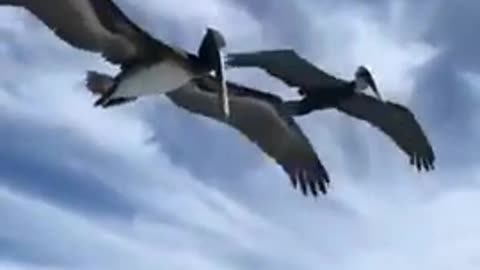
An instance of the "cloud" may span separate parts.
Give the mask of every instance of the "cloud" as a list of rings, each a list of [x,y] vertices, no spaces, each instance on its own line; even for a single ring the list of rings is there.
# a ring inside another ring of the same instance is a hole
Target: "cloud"
[[[195,51],[206,25],[213,25],[226,34],[230,51],[293,47],[314,63],[346,79],[360,63],[371,67],[386,97],[411,106],[439,151],[439,168],[431,174],[416,174],[405,158],[379,131],[335,112],[318,112],[298,119],[334,179],[331,194],[316,200],[304,198],[290,188],[288,179],[278,166],[263,159],[259,150],[234,130],[176,108],[162,96],[106,111],[92,108],[92,97],[83,88],[85,70],[118,71],[97,56],[68,47],[27,13],[10,8],[0,8],[0,267],[5,269],[478,269],[475,240],[479,223],[473,207],[480,202],[478,162],[474,154],[460,150],[473,148],[478,128],[474,125],[479,100],[475,90],[479,84],[475,69],[454,60],[449,41],[434,42],[428,37],[438,26],[432,19],[446,11],[441,4],[423,20],[415,20],[414,30],[408,10],[430,10],[409,2],[405,6],[391,3],[375,6],[362,3],[340,5],[330,2],[208,1],[199,5],[187,0],[146,1],[141,5],[125,0],[118,2],[141,26],[172,43]],[[295,92],[260,71],[234,70],[229,75],[235,80],[295,99]],[[456,133],[446,127],[437,108],[456,100],[457,108],[447,111]],[[462,140],[461,149],[446,140]],[[461,87],[450,96],[447,87]],[[455,160],[462,153],[470,163]],[[468,136],[460,131],[477,131]]]

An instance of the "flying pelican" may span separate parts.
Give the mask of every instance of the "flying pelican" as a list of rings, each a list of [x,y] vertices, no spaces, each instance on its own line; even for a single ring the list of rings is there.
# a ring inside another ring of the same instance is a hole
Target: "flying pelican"
[[[226,45],[223,36],[216,30],[209,27],[198,50],[198,55],[194,55],[169,45],[155,38],[143,30],[129,19],[112,0],[50,0],[46,1],[30,0],[0,0],[0,5],[16,6],[25,8],[52,30],[59,38],[76,48],[93,52],[100,53],[107,61],[121,66],[121,72],[114,78],[113,83],[106,83],[93,72],[88,73],[88,83],[93,87],[108,87],[108,91],[101,91],[105,93],[95,102],[95,106],[105,106],[114,100],[119,103],[142,96],[165,93],[176,89],[186,84],[192,79],[206,75],[213,71],[223,87],[218,91],[218,98],[223,101],[219,103],[226,118],[229,113],[227,89],[225,85],[223,66],[223,58],[221,50]]]
[[[299,188],[305,196],[311,194],[316,197],[320,193],[326,194],[329,176],[308,139],[289,113],[281,98],[275,95],[258,91],[227,80],[226,85],[229,91],[230,115],[228,119],[224,119],[218,105],[218,100],[214,96],[221,88],[221,84],[210,75],[192,80],[188,84],[175,91],[166,93],[167,97],[177,106],[195,114],[201,115],[224,123],[239,131],[255,144],[264,152],[278,163],[288,175],[294,188]],[[102,95],[98,88],[88,88],[95,95]],[[108,75],[98,73],[97,76],[101,76],[106,80],[114,79]],[[113,102],[106,107],[115,106],[123,103]]]
[[[323,71],[301,57],[293,50],[270,50],[245,53],[232,53],[227,56],[226,64],[228,68],[237,67],[256,67],[262,69],[271,75],[281,80],[291,87],[298,87],[298,93],[303,96],[303,100],[286,102],[285,104],[293,115],[303,115],[315,110],[334,108],[355,118],[366,121],[375,127],[379,128],[382,132],[391,138],[398,147],[408,155],[411,164],[415,166],[420,172],[423,168],[428,171],[434,169],[435,156],[431,145],[424,132],[411,111],[402,105],[387,101],[383,101],[372,75],[366,67],[362,66],[358,67],[353,80],[349,81],[337,78]],[[369,87],[378,98],[374,98],[363,93]]]

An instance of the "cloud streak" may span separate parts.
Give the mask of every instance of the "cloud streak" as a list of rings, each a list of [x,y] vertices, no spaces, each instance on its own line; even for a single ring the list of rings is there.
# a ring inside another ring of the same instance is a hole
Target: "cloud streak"
[[[385,2],[377,7],[367,4],[340,5],[327,1],[284,2],[222,1],[210,0],[200,6],[188,0],[147,1],[141,6],[131,1],[116,1],[139,23],[157,36],[194,51],[206,25],[214,25],[226,34],[231,51],[292,47],[318,65],[348,79],[358,64],[370,65],[386,98],[411,105],[439,152],[439,168],[431,174],[417,174],[390,141],[372,127],[334,112],[320,112],[298,119],[332,176],[333,186],[330,194],[317,200],[304,198],[292,190],[286,177],[279,167],[263,159],[258,149],[228,127],[180,110],[163,97],[140,101],[120,108],[101,110],[92,108],[92,97],[82,88],[85,70],[94,69],[114,73],[116,69],[102,62],[97,56],[68,47],[24,11],[0,8],[0,70],[0,220],[0,268],[13,269],[305,269],[319,268],[340,269],[420,268],[427,269],[477,269],[480,263],[476,257],[479,220],[473,207],[480,202],[478,161],[473,150],[479,132],[474,118],[480,98],[476,93],[480,85],[476,68],[455,60],[461,44],[453,46],[448,34],[441,34],[446,41],[432,42],[430,32],[439,28],[433,19],[449,11],[441,5],[412,31],[408,11],[418,4],[408,2],[403,6]],[[295,92],[257,70],[234,70],[229,75],[236,80],[288,97],[295,97]],[[464,120],[454,134],[440,119],[437,104],[449,104],[448,89],[433,93],[430,86],[435,82],[460,88],[455,94],[468,93],[457,101],[461,107],[449,112],[450,124]],[[448,140],[461,140],[457,156]],[[466,161],[455,162],[459,155],[467,156]]]

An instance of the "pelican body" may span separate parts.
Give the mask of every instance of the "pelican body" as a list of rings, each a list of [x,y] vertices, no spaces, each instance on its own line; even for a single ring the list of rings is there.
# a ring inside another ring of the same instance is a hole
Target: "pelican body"
[[[228,88],[231,113],[228,119],[224,118],[219,106],[219,101],[215,94],[223,87],[220,82],[210,75],[196,79],[175,91],[166,93],[167,97],[177,106],[194,114],[200,115],[226,124],[238,131],[254,143],[265,153],[276,161],[288,175],[294,188],[300,188],[303,194],[317,196],[321,193],[326,193],[330,178],[309,140],[290,114],[282,99],[274,94],[267,93],[226,80],[226,87]],[[105,74],[97,74],[107,80],[114,79]],[[119,105],[133,100],[107,105],[110,106]],[[102,95],[101,91],[92,93],[96,95]]]
[[[254,67],[262,69],[271,75],[281,80],[291,87],[297,87],[299,93],[304,99],[285,102],[286,106],[292,115],[297,116],[304,115],[316,110],[322,110],[332,108],[356,118],[365,121],[378,128],[391,138],[397,146],[409,156],[411,164],[419,170],[429,170],[434,169],[435,154],[429,141],[420,125],[411,111],[402,105],[387,101],[383,101],[372,75],[366,67],[358,66],[353,79],[349,81],[337,78],[327,73],[301,57],[294,50],[272,50],[241,53],[232,53],[227,56],[227,67]],[[376,98],[363,93],[371,88]]]
[[[225,82],[221,50],[225,45],[225,41],[222,35],[215,29],[209,27],[198,50],[198,55],[191,54],[155,38],[131,21],[112,0],[0,0],[0,5],[21,7],[27,10],[41,21],[61,39],[76,48],[101,54],[108,62],[121,66],[121,72],[111,80],[106,80],[106,78],[93,71],[88,72],[86,82],[90,90],[102,93],[101,97],[95,102],[95,106],[108,106],[112,104],[117,104],[143,96],[167,93],[183,86],[193,79],[207,75],[214,71],[221,85],[225,86]],[[219,103],[225,116],[229,115],[228,96],[225,87],[218,92]]]

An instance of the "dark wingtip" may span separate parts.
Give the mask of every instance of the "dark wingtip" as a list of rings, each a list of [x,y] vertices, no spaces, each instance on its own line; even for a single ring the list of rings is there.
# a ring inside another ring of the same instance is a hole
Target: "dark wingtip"
[[[96,107],[100,106],[101,105],[105,102],[105,98],[104,100],[103,96],[99,98],[94,102],[93,106]]]
[[[225,56],[225,65],[229,67],[229,68],[240,67],[248,66],[250,64],[249,61],[248,54],[240,53],[227,53]]]
[[[294,189],[299,189],[306,198],[311,195],[315,198],[321,194],[326,195],[328,192],[328,188],[330,181],[329,177],[325,169],[321,165],[317,165],[314,169],[295,169],[290,176],[291,183]]]
[[[426,171],[424,172],[429,172],[435,170],[435,158],[433,154],[425,155],[421,155],[418,153],[413,153],[410,157],[410,164],[416,168],[417,172],[419,172]]]
[[[236,56],[232,54],[228,53],[227,53],[224,58],[224,63],[226,68],[230,68],[235,67],[236,61]]]
[[[307,93],[306,93],[305,89],[301,88],[300,87],[297,91],[297,93],[301,96],[306,96]]]

